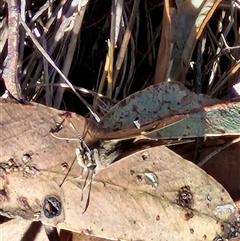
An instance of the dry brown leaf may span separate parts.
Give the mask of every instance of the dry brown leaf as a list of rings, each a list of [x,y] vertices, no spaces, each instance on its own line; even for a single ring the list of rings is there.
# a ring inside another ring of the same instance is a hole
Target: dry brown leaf
[[[50,144],[53,136],[49,135],[51,129],[55,130],[60,123],[62,125],[61,132],[54,132],[54,134],[60,138],[78,138],[78,134],[85,136],[85,142],[91,142],[94,137],[94,133],[92,133],[90,129],[87,129],[86,119],[83,117],[74,113],[59,110],[52,108],[36,103],[32,102],[32,103],[21,104],[13,100],[8,100],[0,99],[0,106],[1,112],[0,121],[1,133],[4,133],[0,140],[4,141],[4,146],[7,142],[9,146],[5,145],[7,149],[3,148],[5,153],[9,152],[8,146],[10,148],[10,152],[14,152],[16,150],[11,150],[15,146],[25,148],[31,144],[36,147],[37,147],[41,144],[47,145],[47,140],[45,143],[44,138],[50,138]],[[28,132],[34,133],[34,135],[28,135],[33,139],[29,140],[25,139],[23,134],[29,134]],[[73,124],[77,132],[70,126],[68,119]]]
[[[164,8],[162,24],[162,28],[161,39],[158,52],[157,64],[156,64],[154,80],[154,84],[163,82],[166,80],[167,72],[167,71],[169,67],[169,61],[170,61],[172,45],[171,40],[171,16],[170,11],[169,0],[165,0],[164,3]]]
[[[172,240],[176,237],[180,240],[186,240],[187,235],[189,240],[202,240],[205,236],[207,240],[211,240],[218,235],[228,234],[230,228],[224,221],[233,222],[232,218],[235,206],[225,189],[199,168],[183,159],[164,147],[157,147],[139,152],[118,162],[96,175],[93,184],[91,194],[91,201],[87,210],[83,215],[88,190],[84,191],[83,201],[81,201],[81,190],[79,186],[83,185],[84,179],[65,182],[60,190],[55,189],[52,194],[58,196],[61,201],[63,209],[63,217],[59,220],[60,216],[47,219],[41,211],[39,218],[44,222],[61,228],[79,232],[83,231],[93,236],[105,237],[110,239],[133,240]],[[26,180],[29,187],[25,194],[24,207],[18,198],[22,196],[21,189],[17,189],[17,196],[11,191],[17,184],[12,182],[13,179],[24,180],[20,172],[5,174],[6,185],[4,190],[9,193],[8,199],[1,203],[1,210],[5,209],[4,203],[15,204],[14,209],[16,209],[16,204],[24,211],[35,210],[34,202],[30,200],[32,196],[42,204],[42,199],[37,197],[43,188],[51,189],[53,181],[50,177],[48,183],[42,181],[43,177],[47,177],[47,172],[40,170],[38,175]],[[37,179],[39,180],[37,188],[31,184]]]
[[[202,168],[212,176],[226,188],[234,200],[240,200],[240,181],[238,177],[240,172],[240,143],[237,143],[233,145],[222,151],[209,160]],[[215,151],[215,150],[220,147],[214,147],[203,150],[200,157],[200,160],[204,158],[206,156]]]
[[[139,152],[115,163],[95,176],[91,192],[91,201],[87,210],[83,215],[80,211],[84,209],[84,202],[79,202],[80,196],[73,198],[68,198],[70,207],[75,207],[75,210],[69,209],[68,215],[66,214],[64,223],[59,224],[59,227],[70,229],[74,231],[84,231],[90,234],[111,239],[132,240],[172,240],[176,237],[180,240],[197,240],[201,240],[206,236],[206,240],[212,240],[219,234],[220,236],[229,232],[228,225],[224,224],[224,220],[227,221],[235,207],[234,203],[224,188],[220,185],[211,177],[192,163],[188,162],[164,147],[155,147],[153,148]],[[181,207],[178,203],[179,194],[187,185],[194,198],[189,202],[190,208],[185,206]],[[62,187],[70,197],[77,195],[72,183],[68,182]],[[156,186],[149,181],[157,177]],[[84,200],[88,194],[84,194]],[[219,210],[225,210],[225,212],[219,212]]]
[[[11,101],[1,100],[0,105],[1,113],[0,118],[1,138],[0,136],[1,148],[0,172],[1,180],[0,192],[1,208],[1,213],[9,217],[20,216],[27,219],[38,219],[42,209],[42,204],[47,196],[55,196],[62,198],[62,191],[59,186],[66,175],[75,157],[75,148],[79,145],[77,141],[72,141],[60,140],[54,137],[50,133],[51,130],[56,128],[56,123],[61,123],[65,116],[61,116],[64,112],[34,103],[24,105]],[[62,122],[62,130],[58,136],[68,138],[78,138],[76,131],[72,129],[67,121]],[[86,120],[82,117],[71,113],[71,120],[77,120],[79,125],[78,130],[83,132]],[[81,170],[75,161],[75,165],[69,174],[69,178],[78,176],[81,172]],[[63,213],[57,218],[62,219]]]
[[[240,206],[239,202],[240,198],[240,181],[238,178],[240,171],[240,143],[236,143],[216,154],[201,167],[202,168],[224,186],[231,196],[237,203],[238,208],[240,211]],[[226,143],[230,142],[234,139],[226,136],[222,138],[217,138],[209,139],[203,142],[202,145],[201,151],[198,157],[198,162],[200,162],[209,155],[213,153],[221,147],[225,145]],[[178,153],[183,157],[193,162],[197,160],[194,160],[194,151],[196,148],[196,143],[192,143],[187,145],[183,147],[181,146],[177,146],[173,147],[173,150]]]
[[[212,0],[200,0],[198,1],[176,1],[176,6],[170,9],[165,9],[165,16],[164,18],[165,22],[171,24],[170,26],[166,26],[163,28],[164,32],[162,33],[161,42],[162,45],[159,46],[159,54],[167,50],[172,52],[168,53],[168,52],[163,56],[162,54],[158,56],[156,73],[155,76],[154,83],[159,83],[169,78],[170,80],[175,81],[184,81],[186,71],[189,66],[191,57],[196,41],[199,37],[208,21],[219,4],[221,0],[214,1]],[[172,55],[170,57],[169,64],[162,60],[165,56],[169,59],[168,55]],[[170,20],[166,20],[169,13],[167,12],[171,12]],[[171,43],[165,43],[167,39]],[[172,44],[172,49],[168,48]],[[167,72],[169,73],[168,76],[165,76]],[[166,4],[166,8],[169,6]],[[168,33],[171,36],[167,36]],[[168,30],[171,29],[171,32]]]
[[[82,189],[86,178],[76,179],[82,171],[76,162],[63,186],[59,186],[75,156],[75,149],[79,143],[75,141],[66,142],[52,137],[48,132],[63,118],[58,115],[63,112],[35,104],[24,105],[2,102],[1,108],[4,118],[1,117],[1,164],[0,210],[2,214],[11,217],[19,216],[31,220],[41,220],[43,223],[76,232],[84,232],[90,235],[109,239],[134,240],[172,240],[176,237],[180,240],[206,240],[212,240],[218,235],[230,238],[232,225],[236,220],[235,211],[236,207],[226,190],[212,178],[195,165],[183,159],[165,147],[156,147],[138,152],[115,163],[95,175],[92,187],[90,205],[83,215],[88,195],[88,188],[84,189],[82,201]],[[66,121],[60,134],[68,137],[76,134]],[[79,123],[76,118],[71,118],[75,124]],[[79,117],[80,122],[86,120]]]

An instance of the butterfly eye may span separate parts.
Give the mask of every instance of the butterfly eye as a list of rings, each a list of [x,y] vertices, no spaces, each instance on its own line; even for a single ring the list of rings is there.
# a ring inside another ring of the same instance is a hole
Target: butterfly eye
[[[87,167],[90,171],[94,171],[97,165],[94,163],[89,163],[88,165],[87,163]]]

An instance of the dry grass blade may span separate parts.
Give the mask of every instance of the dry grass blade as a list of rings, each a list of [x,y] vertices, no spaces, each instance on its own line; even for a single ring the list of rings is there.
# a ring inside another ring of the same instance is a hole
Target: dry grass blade
[[[73,27],[69,45],[68,44],[68,49],[66,57],[64,63],[62,71],[66,77],[68,74],[70,70],[73,59],[74,54],[76,50],[78,36],[82,25],[83,17],[84,16],[87,4],[87,3],[84,2],[84,5],[82,5],[82,1],[80,0],[78,4],[77,13],[76,13],[72,16],[76,19],[72,19],[72,23],[70,24],[74,25]],[[59,87],[57,91],[55,100],[54,101],[54,107],[59,109],[62,101],[63,95],[65,89],[60,87]],[[65,80],[61,78],[59,81],[59,83],[61,83],[65,81]],[[89,104],[86,106],[90,107]],[[96,115],[92,115],[95,117],[96,118]],[[98,119],[98,118],[96,119],[97,121]]]
[[[214,97],[217,93],[219,93],[224,86],[225,84],[226,86],[227,82],[229,79],[231,77],[237,73],[238,73],[239,69],[240,69],[240,65],[239,60],[229,71],[222,76],[221,80],[217,86],[212,90],[211,95],[212,96]]]
[[[137,1],[134,1],[132,12],[126,29],[119,53],[117,58],[116,63],[114,70],[113,81],[113,88],[115,88],[117,78],[122,65],[123,61],[125,57],[127,48],[132,32],[132,31],[137,13],[138,13],[138,11],[140,0],[135,0]]]
[[[94,117],[97,122],[101,121],[100,120],[100,119],[97,115],[92,109],[88,103],[81,97],[75,89],[71,82],[70,82],[62,72],[55,64],[53,60],[51,58],[43,48],[38,42],[27,26],[25,22],[23,22],[20,18],[20,21],[22,25],[26,31],[29,35],[31,39],[37,47],[39,51],[48,61],[52,66],[60,75],[69,86],[79,99],[83,102]]]
[[[167,72],[170,67],[171,69],[170,59],[172,50],[171,35],[171,24],[170,9],[169,2],[170,1],[166,0],[164,6],[164,10],[162,24],[162,29],[163,33],[161,36],[160,44],[158,52],[158,57],[156,65],[156,69],[154,79],[154,84],[159,83],[161,83],[165,81],[167,77]],[[164,58],[161,57],[164,56]]]

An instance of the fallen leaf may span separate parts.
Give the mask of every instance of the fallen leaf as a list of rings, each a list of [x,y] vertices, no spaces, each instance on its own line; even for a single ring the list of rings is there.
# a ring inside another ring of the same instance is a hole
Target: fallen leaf
[[[196,42],[217,7],[221,2],[221,0],[214,1],[212,0],[190,1],[181,1],[177,0],[174,7],[169,6],[169,4],[165,4],[164,16],[163,20],[168,25],[163,27],[164,32],[162,34],[161,39],[161,43],[159,47],[159,53],[157,62],[157,66],[155,76],[154,83],[159,83],[168,79],[172,81],[178,80],[181,82],[185,80],[186,72],[189,66],[193,50]],[[163,61],[163,56],[167,56],[166,60]],[[168,64],[165,62],[169,60]]]
[[[208,173],[212,176],[227,189],[231,196],[235,201],[240,200],[240,181],[238,177],[240,170],[240,143],[237,143],[233,145],[222,151],[209,160],[202,168]],[[219,147],[211,147],[213,148],[203,149],[200,157],[198,158],[201,160],[208,155],[216,150]]]
[[[64,112],[58,110],[34,103],[29,103],[24,105],[11,101],[0,100],[0,107],[1,111],[0,122],[1,135],[0,140],[1,146],[0,175],[1,183],[0,188],[1,214],[10,217],[20,216],[26,219],[34,220],[45,219],[43,213],[46,209],[43,204],[48,205],[51,200],[64,198],[62,192],[60,185],[67,174],[75,158],[75,148],[79,146],[78,137],[77,133],[72,129],[67,121],[63,121],[65,117]],[[81,169],[76,162],[68,175],[69,178],[81,175]],[[82,124],[82,131],[84,130],[85,120],[83,117],[72,114],[71,119],[77,119],[79,124]],[[59,212],[59,216],[56,218],[57,222],[64,218],[64,213]],[[57,133],[54,132],[61,122],[61,132]],[[67,141],[68,138],[75,138],[75,141]],[[51,132],[57,136],[57,138],[52,136]],[[58,138],[66,138],[62,140]]]
[[[177,237],[181,240],[201,240],[205,237],[206,240],[212,240],[218,235],[225,237],[231,236],[230,224],[236,222],[235,212],[236,208],[234,203],[229,195],[224,188],[202,170],[193,164],[183,159],[165,147],[156,147],[146,150],[140,151],[113,164],[96,175],[92,184],[90,204],[86,212],[82,214],[86,202],[88,190],[84,190],[83,201],[81,201],[81,193],[77,193],[76,186],[81,186],[84,180],[76,180],[72,182],[66,182],[62,187],[65,194],[65,199],[68,209],[65,205],[65,220],[57,225],[58,227],[71,230],[75,232],[84,232],[90,235],[109,239],[132,240],[173,240]],[[186,194],[189,198],[184,199]]]
[[[163,14],[162,25],[161,38],[158,53],[157,63],[156,65],[154,79],[154,84],[161,83],[165,81],[167,76],[167,72],[170,65],[171,66],[170,60],[171,54],[172,45],[171,40],[171,19],[170,6],[170,2],[169,0],[165,0],[164,3],[164,10]],[[163,59],[162,55],[163,56],[165,57]]]
[[[87,201],[89,185],[83,189],[86,175],[80,178],[81,168],[75,163],[63,184],[61,185],[75,157],[75,149],[80,143],[76,141],[66,141],[55,138],[50,134],[50,130],[56,128],[56,122],[60,122],[64,119],[63,112],[35,104],[23,105],[1,101],[4,119],[1,116],[1,143],[3,147],[1,151],[0,176],[1,180],[0,197],[0,206],[1,214],[10,217],[21,217],[32,221],[38,220],[48,225],[77,232],[84,232],[89,235],[108,239],[135,240],[172,240],[177,237],[181,240],[202,240],[205,236],[207,240],[212,240],[218,235],[225,237],[231,237],[231,226],[236,220],[235,212],[236,208],[234,203],[224,188],[199,168],[193,164],[183,159],[165,147],[156,147],[141,151],[120,160],[94,176],[88,210],[83,214]],[[66,137],[76,135],[76,130],[71,129],[68,121],[64,121],[62,130],[57,135]],[[78,122],[70,113],[71,121]]]
[[[216,153],[217,150],[228,143],[233,141],[233,137],[220,137],[215,138],[211,138],[201,143],[201,146],[199,154],[197,158],[198,163],[210,155],[215,153],[201,168],[218,181],[228,191],[230,195],[233,199],[240,210],[240,180],[237,178],[239,174],[240,170],[240,143],[235,143],[223,150],[218,153]],[[192,143],[187,145],[181,146],[182,145],[171,147],[174,151],[189,161],[196,162],[196,160],[194,160],[196,148],[196,143]]]
[[[23,149],[31,143],[34,145],[35,142],[39,141],[43,142],[42,145],[47,145],[47,140],[44,144],[42,133],[46,134],[45,138],[49,137],[48,133],[52,130],[58,138],[69,139],[75,139],[79,138],[78,134],[80,134],[84,137],[86,142],[90,142],[94,141],[94,134],[88,127],[88,123],[90,120],[87,121],[84,117],[71,112],[63,111],[59,110],[36,103],[32,102],[31,103],[27,102],[25,104],[21,104],[13,100],[5,99],[0,99],[0,106],[1,110],[0,123],[1,130],[4,135],[1,140],[4,140],[4,143],[8,143],[11,144],[11,150],[15,145],[15,141],[18,148],[19,144]],[[24,134],[30,131],[34,133],[30,142],[25,145]],[[76,130],[71,127],[68,120],[73,124]],[[57,127],[62,131],[54,131]],[[5,151],[8,152],[8,149]]]

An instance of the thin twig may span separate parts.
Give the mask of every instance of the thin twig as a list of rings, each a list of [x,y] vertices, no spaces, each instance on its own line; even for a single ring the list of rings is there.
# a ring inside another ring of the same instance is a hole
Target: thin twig
[[[116,104],[117,102],[112,100],[101,94],[97,92],[93,91],[80,87],[73,85],[75,89],[82,93],[82,95],[89,95],[100,98],[104,99],[112,103],[112,104]],[[26,89],[29,89],[39,87],[44,87],[48,85],[47,83],[43,83],[37,84],[37,83],[35,84],[31,84],[27,85]],[[51,86],[55,86],[63,88],[72,89],[65,83],[52,83]]]
[[[18,56],[19,49],[18,51],[19,29],[19,6],[18,1],[15,0],[6,1],[8,2],[8,55],[7,64],[5,67],[3,71],[3,79],[5,80],[5,84],[7,89],[11,94],[13,96],[18,99],[22,99],[21,89],[20,85],[18,81],[18,75],[17,77],[18,68],[19,54]]]

